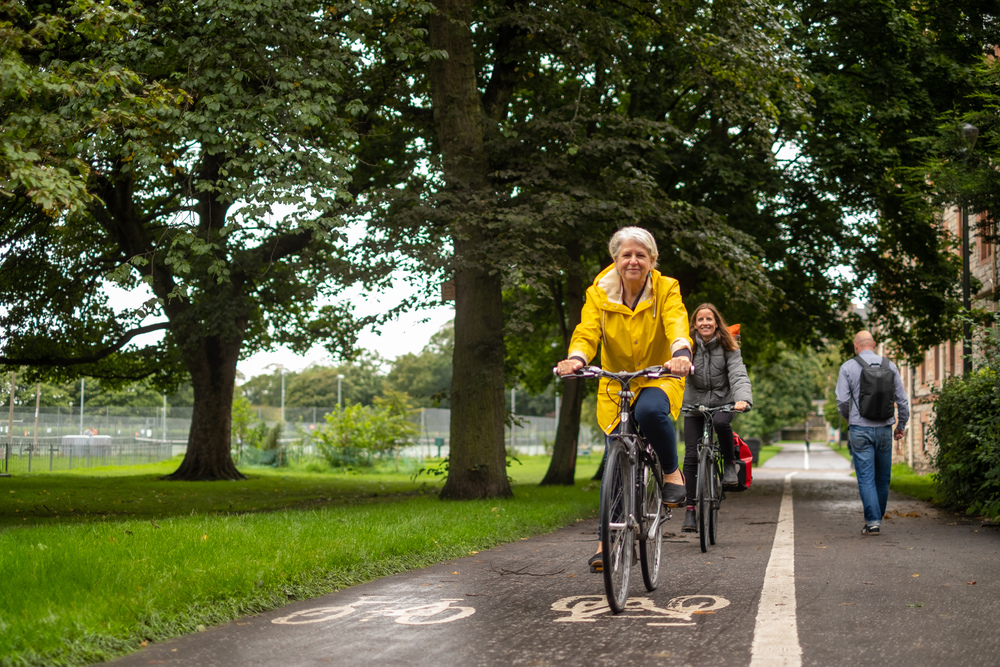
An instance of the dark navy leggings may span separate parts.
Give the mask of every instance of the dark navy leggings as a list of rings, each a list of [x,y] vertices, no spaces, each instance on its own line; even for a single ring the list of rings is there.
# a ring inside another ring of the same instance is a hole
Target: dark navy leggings
[[[664,474],[667,475],[677,470],[678,462],[674,421],[671,415],[670,402],[665,392],[657,387],[648,387],[641,390],[633,406],[634,415],[641,431],[657,454]]]

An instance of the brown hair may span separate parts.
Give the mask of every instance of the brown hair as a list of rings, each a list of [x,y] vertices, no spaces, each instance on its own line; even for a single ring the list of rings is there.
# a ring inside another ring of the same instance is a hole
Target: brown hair
[[[690,319],[689,336],[693,341],[698,333],[695,326],[698,313],[702,310],[706,309],[711,311],[716,322],[717,327],[716,332],[724,349],[732,351],[738,349],[739,345],[733,335],[729,330],[725,322],[718,309],[712,303],[704,303],[691,310],[692,314]]]

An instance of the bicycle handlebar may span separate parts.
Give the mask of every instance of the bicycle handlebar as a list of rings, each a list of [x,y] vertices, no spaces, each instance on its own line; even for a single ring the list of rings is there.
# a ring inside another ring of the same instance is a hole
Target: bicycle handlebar
[[[718,412],[741,412],[745,413],[750,411],[750,406],[748,405],[743,411],[735,410],[735,403],[721,406],[711,407],[703,405],[698,405],[686,407],[682,407],[681,412],[686,413],[702,413],[710,415],[713,415]]]
[[[566,375],[559,375],[557,366],[553,368],[553,374],[562,379],[575,378],[599,378],[604,377],[615,380],[622,384],[626,384],[636,377],[645,377],[653,379],[663,378],[682,379],[682,376],[671,374],[662,366],[653,366],[637,371],[630,372],[624,371],[617,373],[609,372],[598,366],[584,366],[573,373]]]

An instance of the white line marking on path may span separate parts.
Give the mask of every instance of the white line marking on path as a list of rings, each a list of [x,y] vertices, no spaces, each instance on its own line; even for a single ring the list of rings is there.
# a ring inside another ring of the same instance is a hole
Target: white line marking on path
[[[792,483],[793,472],[785,476],[777,526],[760,598],[751,652],[750,667],[800,667],[802,663],[802,653],[797,630],[794,572],[794,531]]]

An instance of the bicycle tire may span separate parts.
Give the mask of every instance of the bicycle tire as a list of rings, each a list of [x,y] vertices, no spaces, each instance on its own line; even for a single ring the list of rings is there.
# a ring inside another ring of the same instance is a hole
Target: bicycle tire
[[[711,546],[716,544],[718,521],[718,514],[721,503],[722,491],[722,485],[719,470],[718,459],[713,458],[711,468],[712,472],[710,476],[711,482],[711,492],[709,500],[709,539]]]
[[[641,467],[641,481],[637,488],[637,506],[642,509],[639,524],[639,556],[643,581],[648,592],[657,589],[661,563],[665,515],[662,502],[662,488],[663,476],[658,462],[651,465],[647,459]]]
[[[710,493],[709,476],[711,472],[709,461],[711,453],[710,447],[706,447],[699,452],[697,488],[697,517],[701,552],[707,552],[708,542],[708,514],[710,510]]]
[[[632,465],[624,442],[619,438],[611,439],[602,480],[600,515],[601,539],[603,558],[603,576],[608,604],[613,613],[617,614],[623,611],[627,600],[632,566],[634,536],[633,525],[633,505],[635,496]]]

